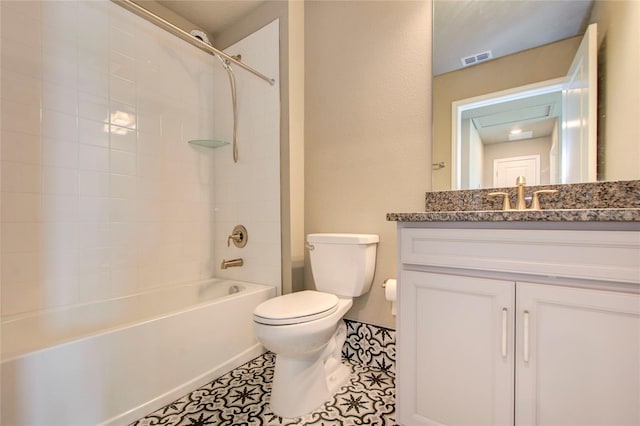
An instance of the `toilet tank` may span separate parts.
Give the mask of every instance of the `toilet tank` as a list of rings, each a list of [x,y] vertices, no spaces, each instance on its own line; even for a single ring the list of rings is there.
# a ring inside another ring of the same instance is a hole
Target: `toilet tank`
[[[377,244],[379,240],[378,235],[370,234],[319,233],[307,235],[307,240],[313,277],[317,290],[345,297],[357,297],[369,291],[372,283],[375,270]]]

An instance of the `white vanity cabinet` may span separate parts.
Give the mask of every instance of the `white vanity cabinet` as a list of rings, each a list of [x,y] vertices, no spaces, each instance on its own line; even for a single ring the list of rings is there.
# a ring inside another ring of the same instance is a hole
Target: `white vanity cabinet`
[[[640,425],[640,295],[627,293],[524,283],[516,283],[516,316],[516,425]]]
[[[401,224],[399,228],[400,271],[398,288],[397,371],[397,422],[403,425],[639,425],[640,418],[640,231],[592,230],[446,228]]]

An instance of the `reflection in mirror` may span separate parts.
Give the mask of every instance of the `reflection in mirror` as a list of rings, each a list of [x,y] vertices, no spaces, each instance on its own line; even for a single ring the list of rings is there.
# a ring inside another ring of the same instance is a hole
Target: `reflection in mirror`
[[[599,180],[640,179],[640,82],[640,2],[595,0],[573,1],[476,1],[435,0],[434,5],[433,164],[444,162],[445,167],[433,167],[433,190],[439,190],[512,186],[511,177],[530,169],[533,177],[527,182],[550,183],[569,183]],[[592,99],[594,120],[575,115],[571,110],[581,112],[587,104],[580,103],[595,91],[574,77],[583,73],[571,67],[588,24],[598,22],[593,49],[597,51],[597,101]],[[591,133],[591,147],[576,149],[578,140],[587,140]],[[537,95],[533,99],[525,100],[517,94],[522,91]],[[474,140],[474,144],[461,144],[462,134]],[[477,64],[464,67],[462,58]],[[503,105],[493,105],[492,98],[498,98]],[[550,86],[555,86],[556,95],[550,95]],[[564,101],[558,91],[565,94]]]
[[[452,154],[451,169],[454,189],[468,189],[511,186],[518,176],[525,176],[528,185],[556,183],[560,166],[557,161],[552,164],[551,157],[557,158],[560,133],[558,124],[562,122],[562,78],[538,85],[531,85],[483,97],[453,102]]]

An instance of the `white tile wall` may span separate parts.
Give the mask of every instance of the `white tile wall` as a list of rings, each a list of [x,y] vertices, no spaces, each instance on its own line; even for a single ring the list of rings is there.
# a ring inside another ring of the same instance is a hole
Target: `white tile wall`
[[[219,231],[224,239],[234,223],[245,220],[252,233],[245,279],[279,285],[279,242],[278,138],[271,128],[254,134],[271,136],[268,149],[262,136],[248,141],[248,124],[263,120],[242,109],[241,165],[227,164],[231,153],[191,147],[186,138],[204,138],[213,135],[214,70],[222,70],[216,60],[108,1],[21,1],[1,1],[1,92],[2,111],[1,148],[1,192],[2,316],[76,303],[120,296],[157,286],[209,277],[219,272],[213,251],[215,180],[228,171],[247,193],[221,197],[220,213],[225,214],[229,205],[239,212],[238,220],[227,217]],[[253,77],[243,73],[239,77],[243,103],[255,102]],[[275,94],[275,125],[277,131],[277,89],[259,81],[256,90]],[[255,272],[256,265],[266,265],[266,276]],[[214,157],[219,157],[221,172],[214,172]],[[223,99],[223,108],[230,109],[229,99]],[[265,192],[270,190],[273,200],[265,199]],[[229,85],[225,78],[215,84]],[[263,108],[261,100],[253,108]]]
[[[215,159],[216,198],[215,203],[215,247],[217,276],[225,277],[272,285],[280,292],[281,274],[281,243],[280,210],[279,84],[272,86],[257,78],[241,71],[236,71],[239,112],[238,145],[239,163],[233,163],[230,145],[219,149]],[[276,20],[227,49],[226,53],[233,55],[241,54],[244,62],[279,81],[279,21]],[[215,99],[214,123],[218,138],[231,140],[232,130],[232,108],[228,78],[223,68],[216,66],[214,83],[218,94]],[[237,223],[246,226],[249,235],[248,244],[243,248],[227,247],[227,237]],[[232,259],[239,257],[244,258],[244,267],[219,270],[222,259]]]

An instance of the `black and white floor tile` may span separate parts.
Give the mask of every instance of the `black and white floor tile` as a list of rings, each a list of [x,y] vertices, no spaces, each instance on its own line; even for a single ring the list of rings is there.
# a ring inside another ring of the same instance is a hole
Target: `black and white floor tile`
[[[221,425],[236,426],[271,425],[275,426],[292,425],[342,426],[353,425],[389,426],[394,425],[395,401],[394,374],[387,370],[363,366],[352,362],[348,362],[352,372],[349,382],[320,408],[300,418],[293,419],[278,417],[272,413],[268,404],[271,388],[275,355],[271,353],[266,353],[169,405],[135,422],[132,426],[176,425],[187,426]]]
[[[396,354],[395,337],[395,330],[355,321],[349,320],[344,320],[347,327],[347,337],[342,350],[342,357],[354,363],[374,367],[388,371],[395,375],[395,358]]]

